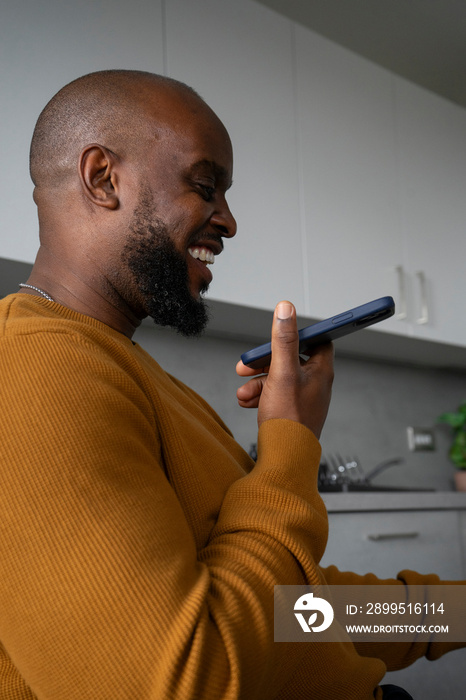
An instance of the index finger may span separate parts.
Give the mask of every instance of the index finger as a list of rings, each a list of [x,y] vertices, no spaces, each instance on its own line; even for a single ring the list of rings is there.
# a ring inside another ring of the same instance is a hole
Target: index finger
[[[252,376],[268,372],[269,366],[266,366],[262,368],[257,368],[255,369],[247,366],[240,360],[236,366],[236,371],[238,375],[247,377],[248,376]]]

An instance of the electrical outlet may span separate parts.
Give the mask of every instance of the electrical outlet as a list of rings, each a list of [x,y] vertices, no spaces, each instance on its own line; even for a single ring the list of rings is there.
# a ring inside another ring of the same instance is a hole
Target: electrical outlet
[[[435,442],[433,430],[429,428],[411,427],[407,427],[408,446],[411,451],[435,451]]]

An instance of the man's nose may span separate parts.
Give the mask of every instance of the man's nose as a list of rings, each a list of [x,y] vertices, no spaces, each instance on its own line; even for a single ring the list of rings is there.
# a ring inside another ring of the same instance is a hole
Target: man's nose
[[[237,228],[237,223],[225,199],[221,206],[217,207],[211,218],[211,223],[221,236],[231,238],[236,234]]]

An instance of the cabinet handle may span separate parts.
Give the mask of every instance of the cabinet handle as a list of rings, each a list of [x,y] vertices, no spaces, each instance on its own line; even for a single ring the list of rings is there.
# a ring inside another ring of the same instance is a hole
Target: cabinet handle
[[[418,324],[427,324],[429,321],[429,315],[427,297],[427,289],[426,280],[424,272],[420,271],[415,274],[419,281],[420,297],[420,315],[415,322]]]
[[[419,537],[419,532],[398,532],[396,533],[385,533],[371,534],[367,535],[367,539],[374,541],[392,540],[397,539],[413,539]]]
[[[407,318],[407,304],[406,293],[405,276],[403,266],[399,265],[394,268],[398,278],[399,303],[398,306],[399,310],[396,316],[397,320],[402,320]]]

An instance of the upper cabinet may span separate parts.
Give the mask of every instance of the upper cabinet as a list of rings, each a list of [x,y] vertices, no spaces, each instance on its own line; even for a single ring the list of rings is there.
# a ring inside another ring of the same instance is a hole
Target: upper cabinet
[[[393,319],[378,326],[378,330],[466,346],[466,324],[462,320],[463,299],[466,288],[463,271],[466,254],[466,111],[403,80],[305,29],[297,28],[296,37],[299,135],[306,248],[304,252],[308,267],[310,315],[320,317],[337,313],[344,308],[346,298],[351,306],[388,293],[396,299],[397,312]]]
[[[11,2],[0,25],[0,51],[10,69],[0,76],[0,88],[5,98],[0,105],[0,177],[1,257],[32,263],[38,246],[37,221],[27,169],[29,144],[36,117],[47,100],[68,81],[89,71],[116,67],[137,68],[166,74],[191,84],[221,117],[231,135],[234,149],[234,185],[227,198],[239,225],[235,240],[226,240],[224,253],[215,260],[210,296],[220,304],[271,311],[280,299],[291,299],[303,318],[324,318],[383,295],[394,296],[398,314],[376,328],[408,342],[413,338],[466,347],[466,325],[462,320],[466,284],[462,267],[466,254],[466,111],[398,77],[252,0],[134,0],[130,7],[121,0],[114,0],[118,10],[109,18],[97,2],[83,0],[78,7],[55,0],[23,0],[21,14]]]
[[[415,327],[415,334],[420,338],[466,345],[466,323],[464,313],[466,290],[465,266],[466,254],[466,110],[397,78],[395,95],[397,143],[399,166],[400,218],[404,237],[407,302]]]
[[[391,74],[307,30],[296,27],[297,93],[301,186],[306,246],[304,252],[308,270],[309,314],[313,317],[326,317],[378,297],[392,295],[400,309],[400,270],[402,246],[397,198],[397,182],[393,104],[393,78]],[[381,328],[406,332],[406,327],[396,319],[382,323]]]
[[[303,314],[306,290],[303,281],[302,237],[297,160],[292,23],[273,11],[249,0],[197,0],[188,3],[183,0],[169,0],[166,5],[167,49],[168,74],[193,86],[222,119],[231,135],[234,151],[234,184],[227,198],[238,225],[236,238],[225,242],[224,252],[217,258],[212,270],[214,277],[209,294],[213,299],[270,310],[282,298],[290,298]]]

